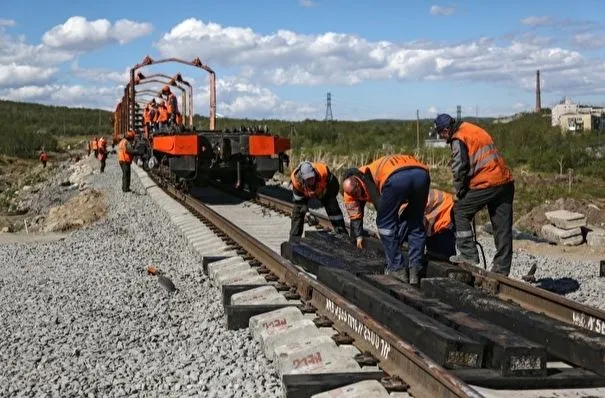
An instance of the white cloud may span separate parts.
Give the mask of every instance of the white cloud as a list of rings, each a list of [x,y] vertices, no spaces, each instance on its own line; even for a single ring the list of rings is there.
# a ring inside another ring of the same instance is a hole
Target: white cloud
[[[436,5],[432,5],[430,8],[430,14],[435,15],[452,15],[455,11],[455,7],[451,6],[452,7],[444,7]]]
[[[83,17],[79,16],[72,16],[63,24],[57,25],[45,33],[42,37],[43,43],[54,48],[75,51],[88,51],[100,48],[111,43],[116,43],[124,44],[140,37],[146,36],[152,32],[153,28],[150,23],[141,23],[123,19],[117,21],[113,24],[106,19],[101,19],[90,21]]]
[[[50,82],[55,76],[58,70],[57,68],[51,68],[37,67],[26,65],[20,65],[14,63],[7,65],[0,65],[0,87],[17,87],[22,86],[44,84]]]
[[[16,25],[16,23],[14,20],[10,19],[8,19],[0,18],[0,27],[12,27]]]
[[[120,87],[96,87],[77,85],[64,85],[53,84],[37,86],[31,85],[0,91],[0,98],[4,99],[17,101],[36,102],[56,105],[97,108],[108,110],[113,110],[122,91]]]
[[[120,84],[124,84],[130,80],[129,69],[127,66],[122,73],[108,69],[98,68],[81,68],[77,60],[70,65],[70,70],[74,76],[85,80],[104,83],[108,82],[112,82]]]
[[[303,34],[285,30],[263,35],[244,27],[223,26],[190,18],[176,25],[155,44],[162,56],[189,59],[199,56],[207,63],[216,68],[222,66],[243,68],[247,77],[263,83],[278,85],[355,85],[366,81],[395,79],[404,81],[441,80],[445,79],[508,84],[525,87],[524,78],[533,78],[536,69],[540,69],[554,83],[544,89],[556,88],[577,93],[580,82],[581,75],[589,76],[600,87],[605,86],[605,80],[599,80],[598,66],[600,61],[586,58],[580,52],[556,46],[548,46],[550,38],[531,35],[523,35],[504,45],[486,37],[460,43],[435,43],[429,42],[397,43],[385,41],[371,41],[356,35],[329,32],[315,35]]]
[[[317,118],[322,111],[313,105],[283,100],[270,89],[251,83],[245,79],[236,76],[217,79],[217,111],[226,117],[241,118],[251,117],[258,118],[297,119],[310,118]],[[204,115],[208,115],[209,97],[207,85],[197,88],[194,92],[194,107],[196,112]]]
[[[552,18],[548,16],[531,16],[520,20],[521,24],[528,26],[545,26],[552,25],[554,22],[553,18]]]
[[[313,7],[317,5],[313,0],[300,0],[299,2],[302,7]]]
[[[50,66],[64,62],[73,58],[73,54],[63,50],[51,48],[43,44],[35,45],[27,44],[23,36],[16,37],[6,34],[0,29],[0,63],[5,65],[12,63]]]
[[[240,118],[276,118],[289,120],[320,117],[321,109],[307,104],[290,101],[284,101],[271,90],[249,82],[239,77],[228,77],[221,79],[217,79],[217,112],[227,117]],[[36,102],[57,105],[98,108],[113,111],[123,92],[123,85],[105,86],[93,86],[56,84],[32,85],[0,89],[0,98],[17,101]],[[194,87],[194,111],[199,114],[208,115],[209,107],[209,95],[206,81],[201,87]]]
[[[572,41],[575,44],[581,47],[592,49],[596,49],[600,48],[605,47],[605,34],[601,33],[602,34],[588,33],[578,34],[573,36]]]

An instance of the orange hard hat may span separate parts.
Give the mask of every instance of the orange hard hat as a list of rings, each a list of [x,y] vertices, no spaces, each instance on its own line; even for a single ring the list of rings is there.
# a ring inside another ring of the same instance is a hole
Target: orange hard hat
[[[130,129],[127,133],[126,137],[129,138],[134,138],[136,134],[135,133],[135,132],[131,130]]]

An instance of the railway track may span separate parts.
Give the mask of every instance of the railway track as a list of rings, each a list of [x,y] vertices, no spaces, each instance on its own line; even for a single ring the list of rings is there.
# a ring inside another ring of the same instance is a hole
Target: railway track
[[[524,282],[482,269],[468,265],[460,265],[466,270],[472,273],[475,285],[504,300],[512,301],[531,311],[543,313],[553,318],[572,325],[578,326],[597,333],[605,335],[605,311],[599,310],[568,299],[559,295]],[[263,194],[258,194],[257,198],[252,199],[256,203],[286,215],[291,213],[293,207],[292,203]],[[316,223],[323,228],[330,229],[331,225],[327,216],[315,212],[312,217],[316,220],[311,223]],[[230,190],[234,195],[237,191]],[[379,246],[378,242],[373,243]]]
[[[349,299],[346,294],[339,294],[339,285],[327,286],[322,279],[310,274],[304,268],[286,259],[231,221],[194,196],[187,195],[159,180],[155,180],[168,194],[186,207],[228,243],[238,248],[239,252],[264,279],[264,283],[222,285],[223,299],[228,324],[232,327],[245,327],[254,316],[292,306],[291,300],[301,299],[296,306],[302,313],[313,313],[315,325],[334,328],[338,334],[332,338],[340,345],[352,343],[361,354],[356,357],[357,363],[377,365],[376,371],[362,372],[338,372],[334,374],[315,374],[308,376],[284,375],[284,385],[289,396],[309,396],[313,386],[319,391],[338,387],[366,379],[380,379],[386,391],[405,391],[413,397],[477,397],[484,396],[463,380],[481,381],[481,377],[469,376],[468,369],[451,370],[446,368],[405,341],[379,320],[375,314]],[[525,309],[546,314],[551,318],[595,332],[602,333],[600,324],[605,318],[604,313],[527,284],[473,267],[462,267],[472,277],[471,284],[501,299],[514,301]],[[231,305],[229,300],[239,293],[261,288],[267,285],[272,286],[290,300],[288,304],[255,304]],[[605,385],[600,375],[577,368],[579,372],[563,374],[553,386],[566,387],[564,379],[569,378],[568,387]],[[256,204],[289,216],[292,204],[260,193],[253,200]],[[329,220],[318,214],[314,214],[311,221],[321,229],[329,228]],[[385,283],[378,278],[365,277],[366,282]],[[209,259],[205,263],[206,268],[219,259]],[[251,199],[244,193],[231,191],[245,199]],[[459,364],[464,364],[467,359],[463,358]],[[518,377],[509,379],[513,384]]]

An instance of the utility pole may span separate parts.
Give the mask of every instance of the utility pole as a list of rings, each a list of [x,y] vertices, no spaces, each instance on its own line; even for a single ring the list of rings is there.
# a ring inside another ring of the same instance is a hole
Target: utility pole
[[[420,149],[420,140],[419,119],[419,112],[418,108],[416,113],[417,117],[417,129],[416,133],[417,137],[416,136],[417,143],[416,148],[417,146],[417,151],[421,150]]]
[[[457,121],[460,121],[461,119],[461,105],[457,105]]]

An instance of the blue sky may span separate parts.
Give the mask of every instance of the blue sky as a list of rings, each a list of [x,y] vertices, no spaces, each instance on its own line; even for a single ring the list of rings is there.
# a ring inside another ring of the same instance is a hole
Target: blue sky
[[[422,117],[432,117],[437,112],[455,112],[456,105],[462,105],[463,114],[485,116],[507,115],[534,107],[535,70],[541,69],[542,106],[550,106],[566,95],[579,102],[605,104],[605,23],[597,18],[604,3],[596,0],[575,1],[572,8],[567,1],[458,1],[454,2],[377,0],[372,2],[331,0],[181,1],[169,6],[159,1],[136,2],[111,0],[95,2],[64,0],[58,3],[35,0],[26,1],[3,0],[0,15],[0,98],[75,106],[114,108],[127,77],[126,70],[148,54],[155,59],[172,56],[189,60],[196,55],[218,72],[218,114],[236,117],[263,117],[293,119],[324,118],[326,93],[331,91],[333,112],[335,119],[414,118],[418,108]],[[207,113],[207,78],[190,68],[155,66],[152,72],[181,73],[195,83],[195,108],[198,113]]]

